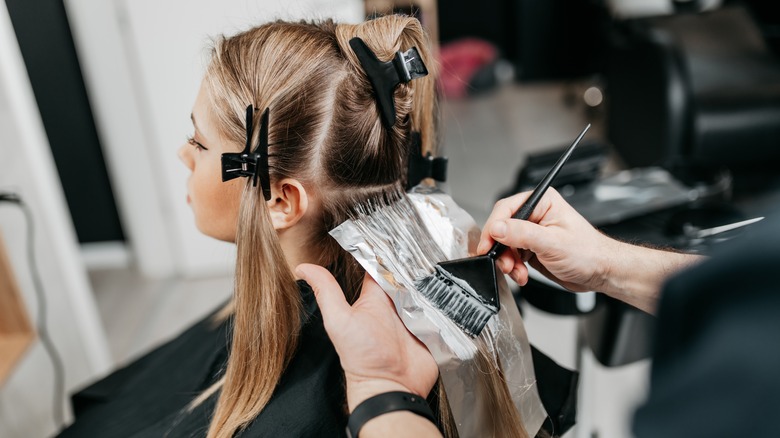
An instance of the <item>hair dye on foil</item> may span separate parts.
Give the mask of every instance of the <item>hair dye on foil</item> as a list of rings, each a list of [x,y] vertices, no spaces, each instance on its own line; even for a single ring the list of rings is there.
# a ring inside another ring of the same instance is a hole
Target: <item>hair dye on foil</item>
[[[438,262],[466,257],[475,254],[480,232],[474,220],[447,195],[434,188],[418,185],[409,193],[388,204],[362,206],[352,218],[331,231],[331,235],[347,250],[380,285],[393,301],[400,317],[408,329],[425,344],[437,362],[450,406],[460,437],[504,436],[504,432],[498,429],[494,420],[496,395],[479,354],[480,348],[492,361],[494,370],[503,375],[508,393],[529,436],[534,436],[547,416],[538,394],[529,344],[522,319],[503,275],[499,275],[499,294],[501,306],[497,315],[491,318],[479,336],[472,338],[426,299],[415,287],[415,281],[431,274]]]

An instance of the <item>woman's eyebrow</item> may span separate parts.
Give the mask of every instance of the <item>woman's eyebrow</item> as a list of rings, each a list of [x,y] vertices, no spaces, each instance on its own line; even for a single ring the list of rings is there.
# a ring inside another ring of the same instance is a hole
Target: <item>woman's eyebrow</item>
[[[193,113],[191,113],[190,118],[192,122],[193,126],[196,129],[194,130],[198,130],[198,127]]]

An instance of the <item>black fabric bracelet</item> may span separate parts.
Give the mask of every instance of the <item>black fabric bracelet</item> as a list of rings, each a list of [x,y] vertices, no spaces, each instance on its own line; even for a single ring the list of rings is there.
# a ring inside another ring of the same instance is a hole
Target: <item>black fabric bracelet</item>
[[[376,417],[390,412],[403,410],[410,411],[426,418],[432,422],[436,423],[433,413],[424,398],[411,393],[398,391],[379,394],[364,401],[357,406],[349,417],[347,431],[348,437],[353,438],[357,438],[360,430],[366,422]]]

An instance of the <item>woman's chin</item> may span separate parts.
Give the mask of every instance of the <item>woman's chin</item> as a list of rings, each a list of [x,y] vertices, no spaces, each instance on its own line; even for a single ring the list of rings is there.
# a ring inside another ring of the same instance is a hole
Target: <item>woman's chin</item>
[[[200,221],[196,220],[195,223],[196,227],[200,233],[206,236],[217,240],[226,242],[231,243],[235,243],[235,233],[231,233],[225,230],[215,230],[213,226],[210,227],[201,223]]]

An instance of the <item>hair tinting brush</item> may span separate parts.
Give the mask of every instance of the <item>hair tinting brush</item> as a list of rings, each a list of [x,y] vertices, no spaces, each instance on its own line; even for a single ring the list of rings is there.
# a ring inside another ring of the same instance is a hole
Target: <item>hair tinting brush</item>
[[[419,291],[468,334],[475,336],[479,334],[492,316],[498,313],[499,308],[498,289],[498,279],[496,275],[495,260],[508,248],[497,241],[485,255],[438,263],[435,268],[434,274],[416,281],[415,285]],[[588,124],[540,182],[527,200],[514,215],[515,219],[527,220],[555,177],[571,155],[577,145],[592,125]]]

